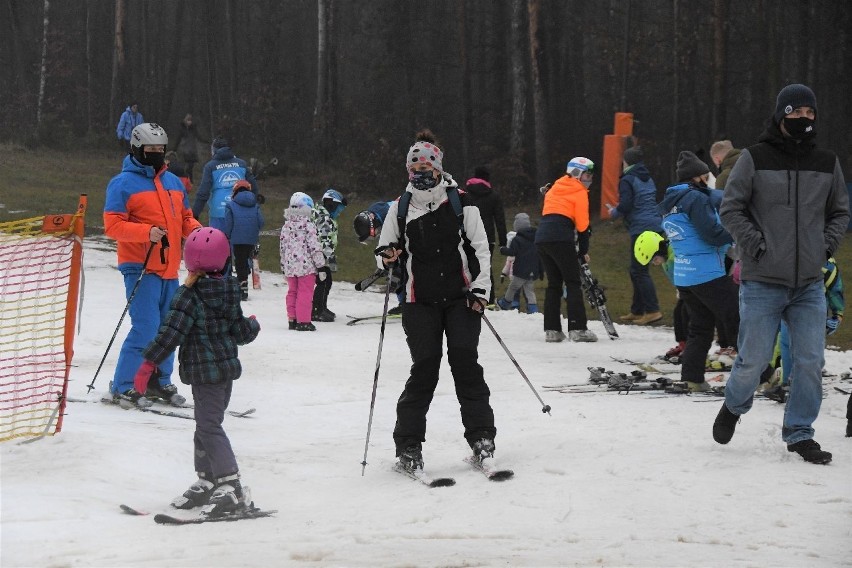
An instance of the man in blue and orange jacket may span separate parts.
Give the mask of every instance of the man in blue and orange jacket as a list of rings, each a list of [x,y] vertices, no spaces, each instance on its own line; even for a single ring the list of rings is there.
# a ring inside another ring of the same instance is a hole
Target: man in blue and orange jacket
[[[185,189],[179,178],[168,171],[163,159],[168,141],[165,131],[156,123],[144,123],[133,129],[130,142],[132,151],[123,161],[122,172],[113,178],[107,187],[104,210],[105,235],[117,241],[118,268],[123,276],[129,305],[131,328],[121,348],[111,388],[114,398],[127,400],[142,407],[152,404],[133,389],[134,375],[143,361],[142,351],[155,336],[169,309],[171,300],[178,287],[178,271],[181,263],[182,239],[202,226],[192,215]],[[148,396],[154,395],[179,406],[185,401],[171,381],[174,359],[173,354],[160,364],[148,389]]]

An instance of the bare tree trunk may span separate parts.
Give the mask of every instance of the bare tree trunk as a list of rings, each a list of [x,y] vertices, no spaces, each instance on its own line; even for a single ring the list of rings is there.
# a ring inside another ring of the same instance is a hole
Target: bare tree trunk
[[[528,92],[527,71],[525,63],[525,56],[527,45],[524,35],[524,20],[526,13],[524,0],[512,0],[511,8],[510,45],[511,76],[512,82],[512,111],[510,141],[510,152],[514,154],[522,154],[524,147],[524,129],[526,118],[526,105]]]
[[[215,49],[214,42],[214,29],[212,11],[212,7],[206,4],[206,30],[205,39],[206,53],[207,75],[208,101],[209,109],[209,123],[211,131],[211,142],[216,135],[223,134],[218,132],[216,124],[220,116],[217,112],[217,94],[216,87],[215,68],[212,55]]]
[[[334,0],[327,0],[327,23],[326,28],[327,62],[328,70],[326,104],[326,150],[329,154],[335,149],[333,146],[337,124],[336,119],[338,82],[337,77],[337,55],[335,5]]]
[[[678,21],[678,0],[672,0],[673,11],[672,20],[672,26],[673,48],[672,55],[673,69],[672,74],[673,78],[672,99],[672,123],[670,139],[671,144],[669,156],[677,157],[679,146],[678,136],[679,94],[679,47],[678,36],[679,32]],[[673,168],[670,177],[675,180],[675,172]]]
[[[125,0],[115,0],[115,30],[113,59],[109,114],[108,121],[113,120],[117,117],[119,90],[125,62],[124,37],[125,13],[126,9]]]
[[[38,96],[36,122],[36,138],[38,138],[42,122],[44,94],[47,76],[47,63],[48,41],[49,19],[49,11],[50,5],[49,0],[44,0],[43,5],[43,29],[42,48],[40,72],[40,78]]]
[[[92,40],[92,28],[91,24],[92,4],[91,0],[86,0],[85,36],[86,44],[86,131],[90,134],[93,130],[93,89]]]
[[[327,0],[318,0],[317,5],[317,74],[316,95],[313,119],[313,128],[316,142],[319,146],[322,163],[326,161],[326,143],[327,115],[329,63],[328,44],[328,8]]]
[[[175,2],[176,12],[174,20],[175,26],[175,30],[174,34],[168,34],[175,36],[175,45],[171,45],[170,38],[164,37],[165,47],[165,53],[170,54],[166,59],[165,64],[165,75],[163,83],[164,87],[162,90],[163,102],[161,109],[162,116],[167,117],[171,116],[172,107],[174,100],[174,94],[178,82],[179,62],[182,58],[183,43],[183,39],[185,27],[184,20],[184,2]]]
[[[528,0],[530,56],[530,66],[532,78],[535,148],[536,183],[544,184],[548,169],[548,161],[546,119],[546,113],[538,61],[539,46],[538,37],[538,22],[540,7],[540,0]]]
[[[725,70],[726,66],[726,36],[727,4],[726,0],[714,0],[713,13],[714,38],[712,96],[711,132],[714,137],[718,137],[727,131],[725,106],[726,92]]]
[[[622,65],[622,73],[620,107],[620,111],[627,111],[627,90],[629,73],[630,35],[631,14],[632,0],[627,0],[626,5],[626,10],[624,24],[623,44]]]
[[[225,28],[228,40],[229,48],[227,51],[226,59],[228,68],[229,88],[228,90],[229,98],[225,106],[227,112],[230,113],[236,110],[237,72],[238,63],[237,54],[238,49],[235,34],[235,29],[237,26],[233,0],[226,0],[225,5]]]
[[[456,5],[457,9],[457,18],[459,22],[459,52],[461,71],[462,137],[462,171],[466,176],[470,165],[470,142],[472,131],[472,120],[471,81],[468,57],[468,40],[466,30],[466,6],[465,0],[458,0]]]

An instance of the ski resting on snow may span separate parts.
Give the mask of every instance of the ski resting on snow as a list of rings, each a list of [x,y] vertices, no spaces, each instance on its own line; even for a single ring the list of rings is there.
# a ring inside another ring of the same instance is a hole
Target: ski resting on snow
[[[278,512],[275,510],[262,510],[256,507],[252,506],[244,511],[213,516],[201,514],[201,515],[187,518],[181,517],[177,517],[164,513],[156,514],[153,519],[157,524],[174,525],[200,524],[210,522],[225,522],[259,518],[271,516]],[[121,511],[132,516],[147,516],[151,514],[141,510],[121,503],[120,507]]]
[[[409,470],[403,467],[397,462],[392,466],[392,470],[411,479],[419,482],[428,487],[447,487],[455,485],[456,482],[454,478],[446,477],[436,478],[432,478],[422,470]]]
[[[468,456],[463,461],[471,466],[475,470],[481,472],[488,479],[492,481],[503,481],[508,480],[514,477],[514,471],[507,469],[496,469],[486,462],[482,462],[474,456]]]

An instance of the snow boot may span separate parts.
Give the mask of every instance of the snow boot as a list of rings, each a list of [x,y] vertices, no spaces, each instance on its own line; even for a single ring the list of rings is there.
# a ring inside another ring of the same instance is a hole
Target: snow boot
[[[821,464],[828,464],[832,459],[832,454],[822,450],[819,444],[812,439],[807,439],[799,442],[787,445],[788,452],[794,452],[800,455],[806,461],[810,463]]]
[[[576,342],[597,342],[597,337],[592,331],[588,330],[570,330],[568,335],[571,341]]]
[[[214,490],[214,483],[207,478],[212,476],[203,472],[198,472],[198,479],[181,495],[172,500],[171,505],[178,509],[190,509],[208,504],[208,502]]]
[[[248,299],[248,285],[247,281],[241,281],[240,284],[241,296],[241,300],[244,301]]]
[[[679,341],[677,345],[668,350],[663,357],[664,360],[669,361],[673,359],[678,361],[684,350],[686,345],[686,341]]]
[[[314,310],[312,314],[312,321],[323,322],[331,322],[335,321],[336,315],[332,312],[326,308],[318,310]]]
[[[496,302],[496,303],[502,311],[503,310],[507,311],[512,309],[512,303],[509,301],[505,300],[505,298],[499,298]]]
[[[537,304],[528,304],[527,307],[527,313],[529,314],[533,314],[540,313],[538,309]]]
[[[412,445],[407,447],[398,454],[398,462],[401,467],[412,472],[418,469],[422,471],[424,466],[421,447],[420,445]]]
[[[727,444],[732,438],[734,434],[737,422],[739,421],[740,417],[729,410],[724,402],[713,424],[713,437],[716,442],[720,444]]]
[[[296,330],[297,326],[297,322],[294,320],[288,320],[288,329],[291,330]]]
[[[296,323],[295,328],[293,328],[297,331],[316,331],[316,327],[310,322],[304,322],[302,323]]]
[[[402,306],[403,305],[399,304],[398,305],[392,308],[388,309],[387,314],[389,316],[401,315],[402,313]]]
[[[545,342],[561,342],[566,339],[566,335],[560,330],[545,330],[546,335]]]

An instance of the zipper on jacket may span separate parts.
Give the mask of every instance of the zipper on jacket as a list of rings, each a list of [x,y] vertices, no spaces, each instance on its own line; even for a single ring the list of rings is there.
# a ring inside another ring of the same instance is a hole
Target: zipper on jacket
[[[798,153],[795,153],[795,211],[794,215],[795,227],[795,258],[794,287],[799,287],[799,263],[800,259],[799,226],[799,158]]]

